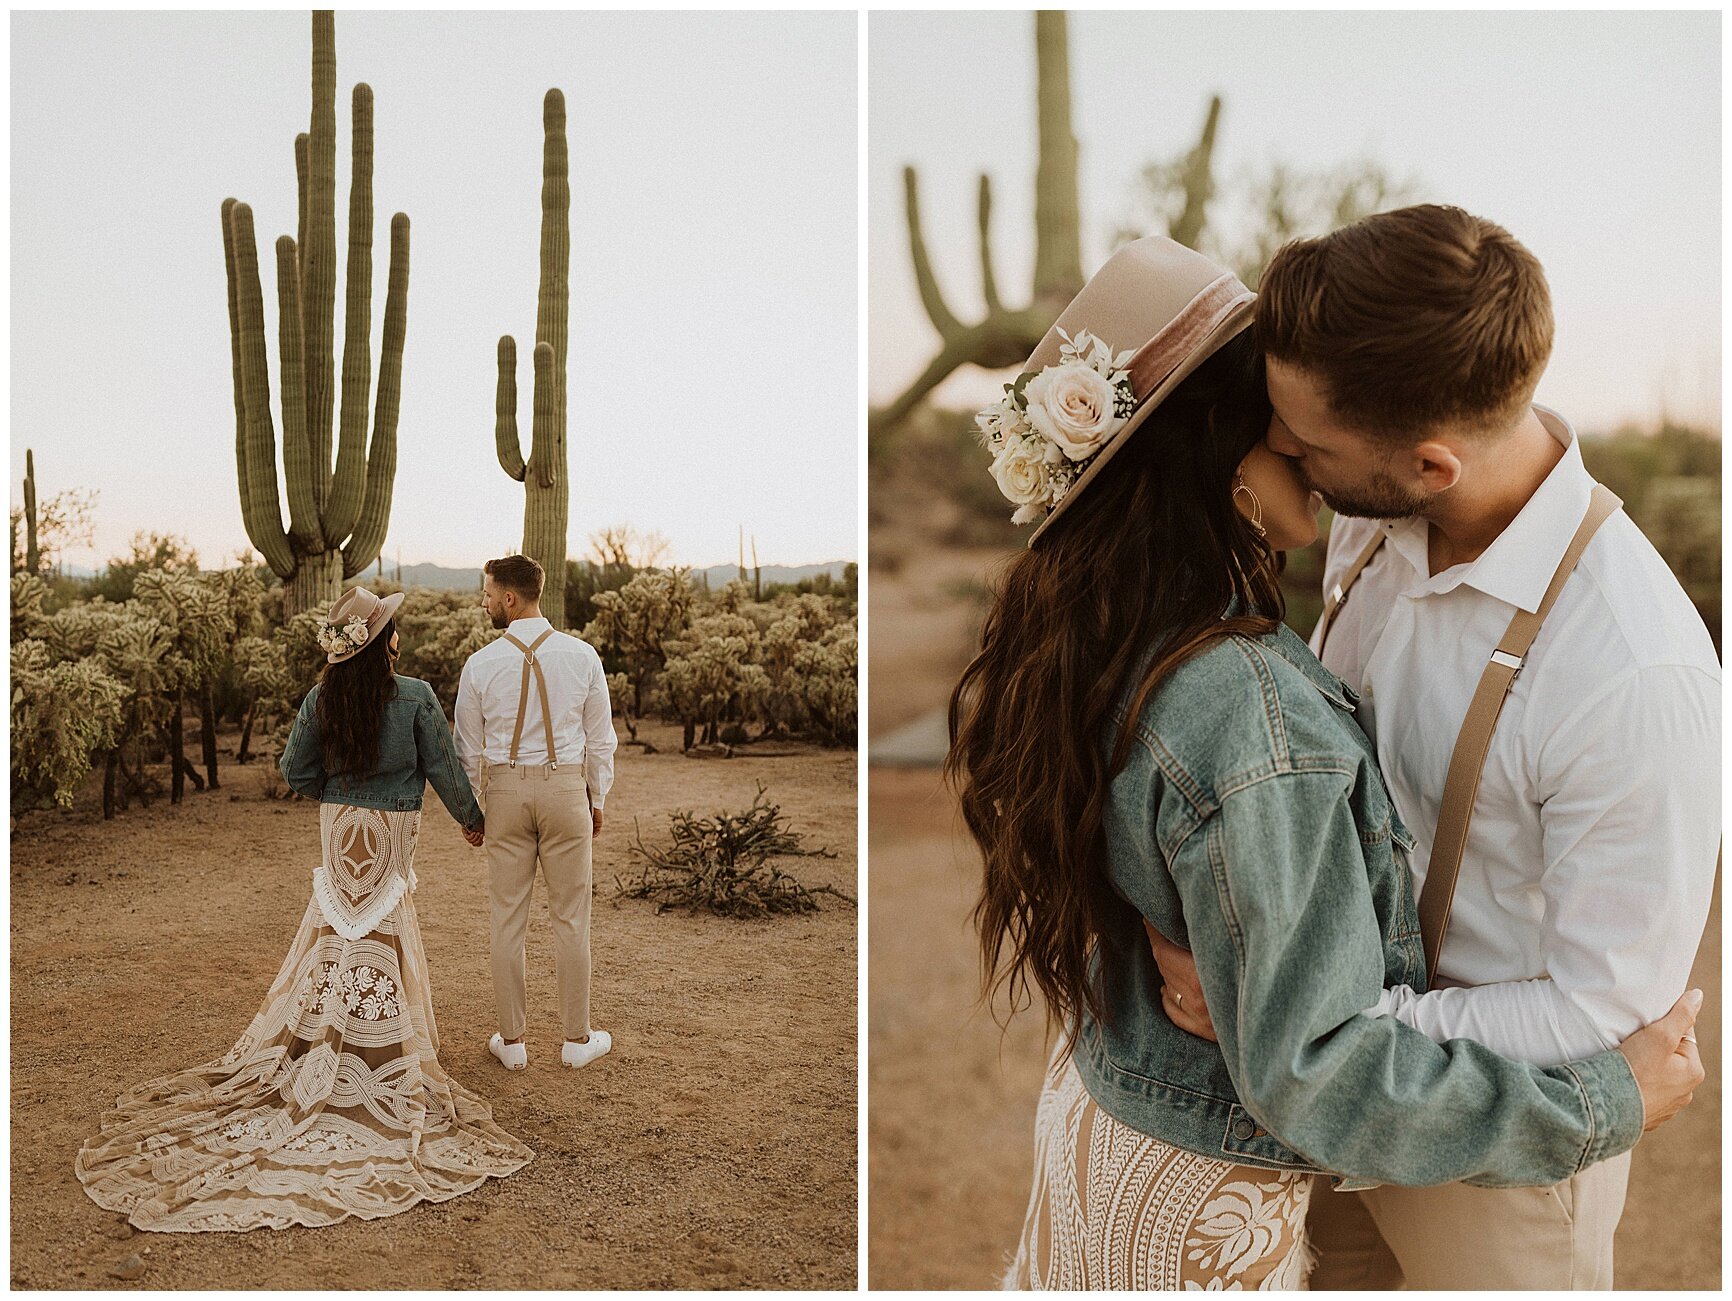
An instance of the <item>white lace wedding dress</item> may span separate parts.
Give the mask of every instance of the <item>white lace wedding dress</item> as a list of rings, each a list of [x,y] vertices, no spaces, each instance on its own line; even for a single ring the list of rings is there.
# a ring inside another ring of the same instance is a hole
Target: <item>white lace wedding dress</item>
[[[494,1124],[489,1105],[443,1072],[422,942],[413,905],[413,857],[421,814],[327,803],[320,806],[323,865],[314,873],[313,894],[294,941],[256,1017],[223,1058],[141,1084],[124,1095],[77,1156],[76,1171],[88,1194],[103,1208],[124,1212],[137,1228],[161,1231],[243,1230],[332,1224],[351,1216],[369,1220],[398,1213],[422,1201],[444,1201],[522,1168],[533,1154]]]

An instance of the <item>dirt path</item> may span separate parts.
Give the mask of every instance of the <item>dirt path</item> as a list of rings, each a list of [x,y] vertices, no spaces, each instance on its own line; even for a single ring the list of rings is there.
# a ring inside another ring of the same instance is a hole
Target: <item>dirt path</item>
[[[487,968],[486,867],[430,792],[417,854],[418,900],[446,1069],[492,1102],[496,1121],[537,1153],[525,1170],[452,1201],[375,1222],[246,1234],[141,1234],[88,1200],[72,1174],[73,1154],[120,1092],[145,1078],[222,1055],[255,1011],[304,910],[318,853],[316,806],[263,800],[259,764],[225,769],[223,790],[126,813],[106,826],[86,801],[70,816],[30,814],[12,840],[12,1282],[14,1287],[279,1288],[853,1288],[856,1276],[856,930],[854,910],[826,896],[822,913],[761,923],[655,913],[648,903],[610,901],[635,816],[657,840],[672,808],[745,808],[762,778],[801,831],[841,856],[786,863],[803,881],[856,891],[855,754],[795,745],[793,757],[696,760],[679,756],[677,732],[649,729],[673,753],[622,752],[608,826],[596,849],[595,1015],[619,1045],[609,1057],[580,1073],[561,1069],[551,943],[539,884],[529,939],[531,1068],[509,1077],[485,1051],[494,1013]],[[121,1285],[108,1270],[134,1251],[148,1263],[142,1281]]]
[[[1004,1035],[977,1003],[978,969],[968,918],[979,865],[934,771],[872,769],[870,775],[870,1213],[869,1278],[873,1288],[977,1288],[994,1286],[1014,1249],[1030,1187],[1033,1116],[1046,1054],[1038,1011],[1015,1018]],[[1619,1289],[1711,1289],[1720,1288],[1721,926],[1718,894],[1692,980],[1709,993],[1698,1036],[1709,1079],[1681,1116],[1644,1138],[1636,1150],[1627,1207],[1615,1243]]]

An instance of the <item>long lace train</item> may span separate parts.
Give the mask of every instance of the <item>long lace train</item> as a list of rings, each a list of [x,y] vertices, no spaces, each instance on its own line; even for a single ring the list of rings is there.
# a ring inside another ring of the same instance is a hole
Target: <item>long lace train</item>
[[[259,1012],[225,1057],[143,1083],[122,1096],[77,1156],[76,1174],[99,1206],[126,1213],[137,1228],[163,1231],[239,1230],[327,1225],[352,1216],[368,1220],[399,1213],[422,1201],[443,1201],[522,1168],[533,1154],[494,1123],[489,1105],[442,1070],[428,976],[413,900],[413,852],[421,814],[326,803],[320,807],[323,862],[299,930]]]

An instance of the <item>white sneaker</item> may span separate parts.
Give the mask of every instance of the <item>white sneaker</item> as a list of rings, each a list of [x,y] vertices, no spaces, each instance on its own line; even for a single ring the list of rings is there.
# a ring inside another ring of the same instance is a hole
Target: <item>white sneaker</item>
[[[612,1044],[611,1034],[604,1030],[593,1030],[586,1042],[565,1041],[561,1051],[561,1059],[564,1066],[575,1068],[582,1068],[610,1051]]]
[[[524,1069],[527,1064],[527,1051],[524,1043],[506,1044],[501,1034],[496,1032],[491,1037],[488,1044],[489,1051],[509,1070],[515,1071]]]

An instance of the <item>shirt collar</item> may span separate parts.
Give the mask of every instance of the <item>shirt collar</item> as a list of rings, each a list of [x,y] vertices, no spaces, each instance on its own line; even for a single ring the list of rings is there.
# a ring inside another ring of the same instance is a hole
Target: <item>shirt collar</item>
[[[544,628],[551,628],[551,623],[544,615],[533,617],[521,617],[511,621],[505,631],[515,636],[523,632],[538,632]]]
[[[1533,409],[1550,435],[1565,447],[1566,451],[1512,521],[1476,559],[1429,577],[1429,524],[1420,517],[1384,525],[1391,544],[1422,578],[1416,594],[1435,595],[1466,585],[1522,610],[1536,611],[1587,508],[1594,483],[1583,462],[1577,437],[1571,425],[1559,413],[1536,404]]]

